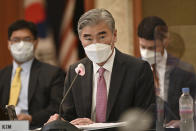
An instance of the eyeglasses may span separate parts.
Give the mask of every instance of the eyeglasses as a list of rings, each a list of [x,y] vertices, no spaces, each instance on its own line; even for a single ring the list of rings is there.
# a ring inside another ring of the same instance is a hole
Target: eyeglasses
[[[34,39],[30,37],[18,38],[20,37],[16,37],[9,40],[13,43],[18,43],[22,41],[27,42],[32,42]]]

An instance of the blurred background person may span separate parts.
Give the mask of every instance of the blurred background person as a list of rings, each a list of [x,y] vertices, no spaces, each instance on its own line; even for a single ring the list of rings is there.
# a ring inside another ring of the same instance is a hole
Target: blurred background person
[[[52,113],[58,112],[58,107],[62,97],[63,86],[65,74],[60,68],[38,61],[34,56],[34,52],[36,48],[38,40],[37,37],[37,29],[36,25],[31,22],[28,22],[24,20],[18,20],[10,25],[8,32],[8,48],[13,58],[13,63],[3,68],[0,72],[0,105],[2,106],[9,105],[13,105],[17,107],[15,107],[18,120],[28,120],[30,123],[30,127],[39,127],[43,125],[47,120]]]
[[[181,35],[178,33],[170,31],[169,34],[169,40],[167,48],[168,53],[171,54],[171,55],[176,57],[180,59],[182,58],[186,50],[185,43],[185,42]]]
[[[185,87],[189,87],[190,89],[190,93],[194,99],[195,93],[196,81],[194,72],[193,68],[190,64],[186,63],[175,57],[169,54],[168,54],[167,50],[169,35],[168,29],[167,25],[165,21],[159,17],[155,16],[148,16],[150,17],[145,17],[140,23],[138,27],[138,33],[140,48],[141,57],[142,59],[147,61],[151,65],[151,69],[153,70],[155,86],[156,88],[156,95],[162,99],[163,100],[164,120],[167,125],[167,126],[171,126],[178,127],[180,118],[179,115],[179,99],[181,95],[182,94],[181,89]],[[159,104],[158,102],[157,105]]]

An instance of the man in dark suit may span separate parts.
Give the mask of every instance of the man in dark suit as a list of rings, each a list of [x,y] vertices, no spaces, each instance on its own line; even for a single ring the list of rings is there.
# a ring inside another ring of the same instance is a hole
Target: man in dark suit
[[[156,90],[156,95],[162,99],[164,104],[164,109],[165,113],[163,117],[166,126],[169,126],[178,127],[180,118],[179,115],[179,99],[182,93],[181,89],[187,87],[191,88],[190,89],[190,93],[194,99],[195,93],[196,81],[193,68],[190,64],[183,62],[167,53],[166,46],[167,48],[169,36],[167,24],[160,18],[156,16],[151,16],[144,18],[141,22],[138,27],[138,34],[140,47],[140,51],[142,59],[148,61],[154,73],[155,84],[157,91]],[[157,105],[159,105],[158,102]],[[156,60],[155,58],[156,55]]]
[[[153,78],[152,72],[148,63],[125,54],[119,51],[114,45],[117,40],[117,31],[115,28],[115,23],[111,13],[104,9],[92,9],[81,16],[78,23],[78,30],[79,36],[85,51],[87,57],[81,60],[69,68],[65,83],[66,90],[67,90],[76,74],[75,69],[79,63],[84,64],[85,68],[85,75],[78,78],[73,85],[71,91],[68,95],[67,99],[63,102],[63,118],[69,121],[75,125],[80,125],[89,124],[95,122],[111,122],[118,121],[123,112],[129,109],[134,108],[140,108],[146,111],[151,106],[155,104],[155,98]],[[48,122],[52,121],[57,119],[58,114],[51,116]],[[104,72],[101,76],[101,73],[103,68]],[[100,85],[104,85],[104,87]]]
[[[38,127],[42,125],[46,122],[50,115],[58,111],[58,107],[62,97],[63,86],[65,74],[61,69],[45,63],[43,63],[34,58],[34,51],[38,42],[37,37],[37,29],[35,24],[23,20],[19,20],[9,26],[8,33],[8,47],[13,57],[13,64],[6,67],[0,71],[0,106],[11,105],[15,105],[16,113],[19,120],[29,120],[31,127]],[[20,69],[20,73],[17,82],[14,88],[14,82],[17,69]],[[16,85],[21,85],[17,87]]]

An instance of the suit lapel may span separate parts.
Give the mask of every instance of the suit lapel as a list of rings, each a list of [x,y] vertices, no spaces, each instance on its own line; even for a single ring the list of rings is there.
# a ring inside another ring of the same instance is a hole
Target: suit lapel
[[[176,95],[174,94],[172,93],[176,91],[172,91],[175,89],[176,82],[175,75],[176,68],[175,68],[178,62],[177,60],[170,55],[168,53],[167,63],[165,75],[165,86],[167,90],[166,90],[168,93],[167,99],[171,96]],[[168,102],[170,102],[169,100]]]
[[[110,87],[109,92],[107,106],[106,121],[109,118],[110,114],[115,102],[119,92],[121,85],[123,77],[125,70],[125,69],[121,62],[120,61],[120,55],[121,55],[119,51],[116,48],[116,53],[114,61],[113,66],[111,77]]]
[[[9,94],[11,86],[11,82],[12,72],[13,66],[10,66],[7,71],[8,74],[6,78],[5,76],[5,85],[4,89],[5,89],[4,94],[4,98],[3,99],[5,100],[3,101],[5,105],[7,105],[9,100],[9,98],[10,92]]]
[[[81,105],[83,109],[84,112],[86,112],[85,115],[90,118],[91,117],[91,113],[92,97],[92,89],[93,73],[93,67],[92,62],[88,59],[87,58],[87,63],[85,65],[85,69],[86,67],[85,71],[86,71],[85,75],[81,77],[81,85],[78,85],[81,87],[79,91],[82,93],[82,97],[83,101],[82,102],[83,104]],[[78,98],[80,98],[79,96]],[[79,101],[81,101],[80,99]]]
[[[39,71],[40,67],[39,69],[40,64],[35,58],[32,64],[30,75],[29,83],[28,96],[28,102],[29,104],[31,100],[37,86],[37,80],[39,73]]]
[[[167,62],[166,66],[167,64],[166,69],[166,73],[168,77],[169,75],[169,79],[173,78],[174,77],[175,79],[175,74],[174,76],[176,68],[176,67],[179,61],[171,56],[171,55],[168,54]],[[167,77],[166,79],[168,79]]]

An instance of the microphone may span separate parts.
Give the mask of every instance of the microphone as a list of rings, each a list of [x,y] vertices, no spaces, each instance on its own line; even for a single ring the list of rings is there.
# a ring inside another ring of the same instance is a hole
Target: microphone
[[[79,129],[67,121],[65,121],[61,120],[61,112],[63,103],[67,97],[67,96],[70,91],[72,87],[75,82],[75,81],[78,77],[80,74],[80,76],[84,76],[85,74],[85,67],[81,62],[75,69],[76,75],[71,83],[71,84],[67,90],[61,101],[59,108],[59,115],[58,119],[47,124],[43,126],[42,131],[50,131],[54,130],[67,131],[79,131]],[[64,90],[65,88],[65,81],[64,83]]]

